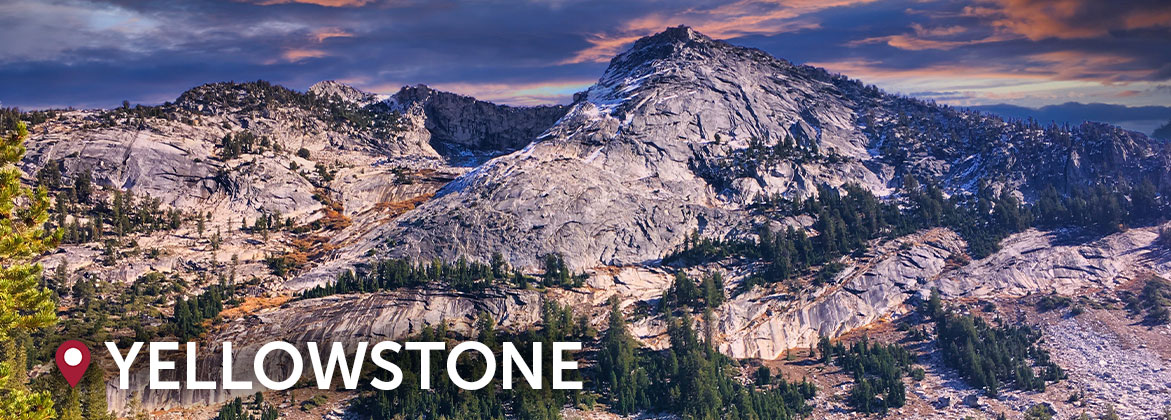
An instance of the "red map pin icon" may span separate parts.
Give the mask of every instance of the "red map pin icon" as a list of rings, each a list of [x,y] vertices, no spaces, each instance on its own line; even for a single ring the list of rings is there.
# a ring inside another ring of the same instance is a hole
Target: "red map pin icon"
[[[61,344],[56,352],[56,363],[59,370],[71,387],[75,387],[79,382],[89,366],[91,360],[90,352],[86,345],[76,340],[70,340]]]

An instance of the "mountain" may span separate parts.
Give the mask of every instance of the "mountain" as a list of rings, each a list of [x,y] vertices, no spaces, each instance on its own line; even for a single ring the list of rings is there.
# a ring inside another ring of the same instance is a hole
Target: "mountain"
[[[984,105],[968,107],[970,109],[1014,119],[1033,119],[1045,124],[1053,123],[1062,124],[1078,124],[1084,121],[1094,121],[1112,124],[1150,135],[1158,127],[1171,119],[1171,106],[1129,106],[1112,104],[1067,102],[1062,104],[1050,105],[1034,108],[1005,104]]]
[[[1097,183],[1150,181],[1171,186],[1171,153],[1166,142],[1103,124],[1087,123],[1068,129],[1007,122],[995,116],[960,110],[884,93],[875,87],[812,67],[795,65],[757,50],[714,40],[687,27],[677,27],[637,41],[629,50],[614,58],[599,81],[576,97],[567,114],[527,148],[489,161],[443,188],[436,198],[401,218],[395,229],[385,233],[389,255],[452,259],[462,256],[482,260],[498,250],[514,265],[535,269],[542,255],[561,252],[573,268],[651,264],[682,244],[691,231],[712,238],[753,231],[747,207],[768,196],[804,197],[815,193],[818,186],[856,183],[882,197],[891,194],[908,178],[939,185],[951,193],[974,192],[980,180],[1023,192],[1027,198],[1051,184],[1064,191]]]
[[[1171,405],[1171,340],[1165,325],[1148,325],[1171,296],[1157,279],[1171,276],[1171,226],[1161,226],[1171,191],[1169,143],[1098,122],[1062,127],[1019,122],[892,95],[858,81],[710,38],[685,26],[640,39],[568,106],[508,107],[415,85],[381,97],[329,80],[301,92],[263,82],[198,85],[165,105],[46,112],[21,117],[35,123],[22,169],[55,200],[50,224],[67,232],[60,250],[41,257],[65,318],[59,335],[200,340],[200,363],[215,373],[221,360],[206,344],[232,341],[239,356],[253,353],[265,342],[400,340],[428,331],[448,331],[450,338],[473,337],[488,318],[502,335],[553,329],[579,330],[586,366],[603,366],[597,331],[609,327],[612,298],[629,326],[631,354],[640,370],[723,359],[693,348],[671,363],[664,349],[679,341],[680,320],[693,320],[705,343],[733,359],[718,390],[736,393],[729,407],[767,393],[790,404],[808,400],[810,417],[853,417],[856,375],[811,353],[822,341],[898,344],[919,357],[902,370],[922,369],[891,418],[989,416],[1045,404],[1064,416],[1114,403],[1124,418],[1146,415]],[[1002,389],[1001,397],[989,397],[952,363],[929,308],[933,289],[948,308],[1016,328],[1037,368],[1049,357],[1070,369],[1066,380],[1040,380],[1048,389]],[[130,389],[107,391],[109,408],[126,415],[133,394],[151,410],[175,409],[180,417],[212,418],[214,406],[256,390],[147,390],[148,371],[133,375]],[[298,391],[284,414],[331,416],[386,402],[379,394]],[[562,406],[564,417],[615,418],[610,378],[589,378],[587,395],[607,404]],[[810,378],[816,397],[781,393],[779,383],[735,389],[760,380],[761,367],[775,378]],[[32,364],[46,363],[56,335],[33,343]],[[251,376],[249,358],[240,356],[234,372]],[[652,375],[645,392],[676,381]],[[686,394],[663,392],[657,397],[674,404]],[[513,394],[497,393],[506,406],[520,407]]]

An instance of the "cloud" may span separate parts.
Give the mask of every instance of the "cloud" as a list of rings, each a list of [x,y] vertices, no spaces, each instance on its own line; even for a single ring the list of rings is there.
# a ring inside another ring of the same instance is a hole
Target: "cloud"
[[[333,28],[322,28],[317,30],[312,34],[312,38],[319,43],[331,38],[349,38],[354,37],[354,34],[341,29]]]
[[[991,25],[1009,32],[1022,35],[1032,40],[1039,40],[1052,38],[1073,39],[1087,38],[1106,35],[1113,31],[1171,27],[1171,3],[1158,0],[1119,1],[1077,0],[985,0],[982,5],[965,7],[965,15],[990,20]]]
[[[310,58],[319,58],[327,56],[329,54],[322,50],[316,49],[290,49],[282,53],[282,58],[290,62],[295,62]]]
[[[966,39],[961,36],[966,35],[973,30],[962,25],[931,27],[926,27],[919,23],[912,23],[910,26],[913,32],[900,34],[872,37],[849,42],[847,46],[854,47],[869,44],[883,44],[903,50],[915,51],[926,50],[950,50],[958,47],[1006,41],[1015,37],[996,34],[973,39]]]
[[[810,62],[805,64],[824,68],[854,77],[877,79],[915,79],[954,78],[968,81],[975,80],[1021,79],[1036,80],[1048,79],[1050,74],[1009,71],[992,64],[981,66],[946,64],[923,66],[917,66],[909,68],[895,68],[884,66],[882,62],[863,60],[845,60],[836,62]]]
[[[791,62],[820,64],[887,89],[957,104],[1011,103],[1034,106],[1071,101],[1142,105],[1171,103],[1171,76],[1171,29],[1162,24],[1165,5],[1144,0],[1111,6],[1120,9],[1100,11],[1079,2],[1070,3],[1093,12],[1057,13],[1050,17],[1029,15],[1033,2],[978,0],[921,1],[917,0],[529,0],[525,1],[401,0],[0,0],[0,81],[0,99],[8,106],[115,106],[124,99],[145,104],[171,100],[190,87],[211,81],[266,79],[298,90],[324,79],[361,80],[359,87],[420,83],[507,103],[563,102],[598,78],[609,59],[640,37],[685,23],[710,36],[761,49]],[[1008,22],[1033,22],[1028,19],[1054,19],[1067,26],[1083,26],[1092,36],[1026,35]],[[1101,14],[1105,25],[1085,20]]]
[[[1158,68],[1129,66],[1135,62],[1135,57],[1107,52],[1095,53],[1088,53],[1083,51],[1067,50],[1062,50],[1029,55],[1026,57],[1036,64],[1030,67],[1039,72],[1050,72],[1053,79],[1071,80],[1078,79],[1100,81],[1104,83],[1115,83],[1138,80],[1149,80],[1157,77]]]
[[[1140,1],[1116,5],[1086,0],[975,0],[971,3],[955,2],[919,3],[905,10],[902,17],[889,20],[894,27],[879,27],[857,32],[861,37],[852,36],[842,44],[852,55],[833,54],[810,61],[897,91],[957,104],[972,104],[1008,101],[1024,104],[1038,104],[1075,100],[1117,101],[1133,104],[1167,103],[1171,98],[1151,86],[1171,79],[1171,50],[1164,47],[1171,36],[1171,3]]]
[[[261,0],[256,2],[256,4],[267,6],[272,5],[288,4],[292,3],[316,5],[326,7],[360,7],[374,2],[376,0]]]
[[[844,60],[836,62],[812,62],[807,64],[818,66],[875,84],[894,92],[930,99],[954,105],[968,106],[1009,102],[1023,105],[1034,106],[1071,101],[1123,101],[1135,104],[1166,103],[1167,92],[1159,92],[1158,84],[1147,81],[1135,81],[1123,83],[1112,83],[1077,72],[1065,71],[1058,65],[1018,67],[1015,63],[988,61],[978,64],[925,64],[901,68],[870,60]]]
[[[628,20],[616,31],[590,34],[588,40],[590,46],[565,59],[561,63],[603,62],[607,61],[627,46],[642,37],[654,34],[670,26],[687,25],[706,35],[719,39],[735,38],[747,35],[760,35],[767,36],[821,27],[816,21],[799,19],[803,16],[831,8],[865,4],[876,0],[741,0],[732,3],[708,8],[688,8],[671,12],[658,12]]]
[[[962,46],[974,45],[983,43],[998,42],[1003,40],[1003,38],[992,37],[974,40],[942,40],[928,39],[910,34],[901,34],[897,35],[892,35],[867,38],[847,43],[847,46],[853,47],[868,44],[885,44],[889,46],[903,50],[915,51],[926,50],[948,50]]]
[[[143,39],[158,35],[165,26],[159,19],[133,10],[113,5],[68,1],[46,1],[42,2],[5,2],[0,4],[0,36],[4,48],[0,50],[0,62],[39,60],[70,60],[68,52],[72,50],[94,48],[115,44],[126,50],[139,50],[151,48]],[[166,45],[166,37],[155,40]]]

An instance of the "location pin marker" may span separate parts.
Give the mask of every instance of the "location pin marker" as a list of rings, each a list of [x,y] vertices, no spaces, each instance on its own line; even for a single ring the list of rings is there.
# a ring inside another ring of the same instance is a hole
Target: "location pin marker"
[[[70,340],[61,344],[56,352],[56,363],[59,370],[71,387],[75,387],[79,382],[86,371],[90,363],[90,350],[82,343],[75,340]]]

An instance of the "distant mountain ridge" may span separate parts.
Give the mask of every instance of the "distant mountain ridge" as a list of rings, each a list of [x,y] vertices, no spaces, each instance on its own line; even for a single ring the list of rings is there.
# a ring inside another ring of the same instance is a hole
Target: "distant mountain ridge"
[[[1157,128],[1171,121],[1171,106],[1129,106],[1112,104],[1067,102],[1062,104],[1050,105],[1034,108],[1008,104],[1001,104],[972,106],[964,108],[1000,115],[1006,118],[1019,119],[1031,118],[1045,124],[1051,123],[1075,125],[1085,121],[1094,121],[1112,124],[1149,135]]]

